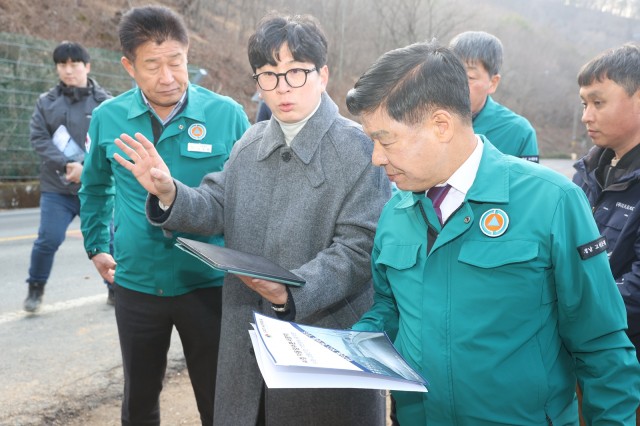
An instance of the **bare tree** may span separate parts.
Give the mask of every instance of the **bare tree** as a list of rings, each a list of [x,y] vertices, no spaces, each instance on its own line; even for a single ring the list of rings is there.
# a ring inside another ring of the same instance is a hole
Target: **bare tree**
[[[398,0],[391,2],[384,0],[373,0],[376,16],[376,23],[379,30],[378,34],[379,46],[382,51],[407,45],[419,41],[437,38],[444,42],[473,17],[473,7],[459,7],[462,2],[456,1],[432,0]]]
[[[619,16],[630,17],[639,17],[640,13],[640,1],[636,0],[564,0],[564,3],[567,5],[592,9],[608,13]]]

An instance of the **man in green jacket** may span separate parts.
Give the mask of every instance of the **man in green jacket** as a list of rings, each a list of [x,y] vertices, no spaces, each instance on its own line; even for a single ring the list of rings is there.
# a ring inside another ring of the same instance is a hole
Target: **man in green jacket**
[[[428,394],[394,392],[400,425],[578,425],[576,382],[584,391],[582,410],[588,424],[635,424],[635,411],[640,399],[640,366],[625,331],[627,326],[624,306],[608,265],[605,240],[599,234],[584,193],[565,177],[546,168],[501,154],[486,137],[474,134],[465,67],[449,49],[428,43],[420,43],[386,53],[369,68],[347,95],[349,112],[361,115],[363,127],[374,143],[372,163],[382,167],[401,190],[386,204],[379,221],[372,254],[375,303],[353,328],[357,330],[387,331],[400,353],[431,383]]]
[[[150,225],[145,217],[145,204],[147,193],[131,174],[113,159],[114,153],[121,152],[113,142],[123,133],[141,133],[154,142],[158,152],[175,176],[188,186],[197,186],[205,174],[221,170],[234,144],[250,125],[241,106],[230,99],[189,83],[187,66],[188,36],[182,19],[167,8],[153,6],[132,9],[123,16],[119,30],[123,52],[122,65],[139,86],[101,105],[94,113],[89,132],[91,146],[86,157],[80,193],[82,230],[88,255],[102,276],[115,284],[116,317],[123,360],[125,385],[122,412],[122,424],[160,424],[159,396],[165,371],[172,329],[174,325],[180,336],[202,423],[212,425],[220,325],[222,275],[174,246],[175,237],[182,236],[222,245],[222,236],[206,237],[177,233],[165,236],[161,229]],[[113,216],[115,260],[109,253],[109,223]]]
[[[496,91],[501,80],[500,70],[503,60],[503,47],[501,41],[493,35],[482,31],[469,31],[458,34],[451,40],[450,47],[465,65],[469,86],[473,126],[475,133],[485,135],[500,152],[538,163],[539,158],[536,132],[527,119],[517,114],[494,100],[491,96]]]

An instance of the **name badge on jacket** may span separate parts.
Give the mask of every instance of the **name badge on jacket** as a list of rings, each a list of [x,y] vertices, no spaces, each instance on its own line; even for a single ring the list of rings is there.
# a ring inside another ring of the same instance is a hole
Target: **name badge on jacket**
[[[187,149],[190,153],[191,152],[212,153],[212,145],[208,144],[196,143],[191,142],[189,143],[188,144]]]

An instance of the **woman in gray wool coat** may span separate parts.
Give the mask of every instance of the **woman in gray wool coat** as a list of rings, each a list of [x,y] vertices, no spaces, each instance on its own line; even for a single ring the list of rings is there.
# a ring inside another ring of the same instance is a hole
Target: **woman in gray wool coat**
[[[383,205],[390,197],[390,185],[383,171],[371,165],[372,144],[357,124],[340,116],[337,106],[325,92],[328,76],[326,39],[315,19],[309,16],[266,16],[248,42],[249,59],[260,94],[274,114],[270,120],[254,124],[235,145],[223,171],[207,175],[198,188],[193,189],[171,178],[169,171],[148,140],[137,133],[137,141],[125,134],[116,143],[132,161],[115,154],[118,162],[133,173],[150,193],[146,210],[151,222],[167,230],[206,234],[224,233],[226,245],[231,248],[264,256],[289,269],[306,280],[306,286],[293,288],[273,282],[229,274],[223,288],[222,326],[215,403],[214,424],[222,426],[289,425],[360,425],[367,426],[384,425],[384,395],[378,390],[331,389],[269,389],[265,387],[254,356],[248,332],[254,311],[296,322],[331,328],[349,328],[372,303],[370,256],[376,224]]]

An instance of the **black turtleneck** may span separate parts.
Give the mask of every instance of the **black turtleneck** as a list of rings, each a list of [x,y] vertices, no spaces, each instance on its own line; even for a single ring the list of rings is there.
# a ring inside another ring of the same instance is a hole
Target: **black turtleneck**
[[[640,169],[640,144],[638,144],[622,157],[614,167],[610,164],[615,155],[614,151],[610,149],[605,149],[602,153],[598,162],[598,166],[596,172],[596,179],[602,188],[606,188],[610,185],[618,181],[620,178],[634,170]]]

